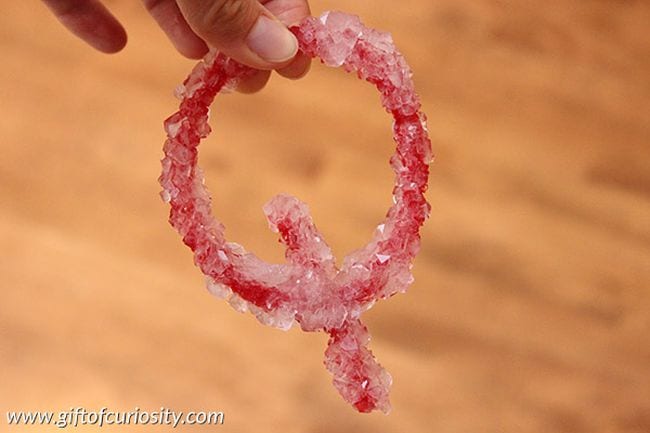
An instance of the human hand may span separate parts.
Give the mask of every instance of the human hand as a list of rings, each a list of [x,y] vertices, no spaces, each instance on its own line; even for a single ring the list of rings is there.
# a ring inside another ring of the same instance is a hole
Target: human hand
[[[208,44],[243,64],[262,70],[239,86],[240,91],[248,92],[257,91],[265,85],[273,68],[287,78],[299,78],[308,71],[311,60],[298,52],[297,40],[286,27],[297,23],[310,14],[307,0],[142,0],[146,8],[166,34],[180,53],[189,58],[200,58],[208,52]],[[124,28],[99,0],[42,0],[65,26],[76,35],[98,50],[108,53],[120,51],[126,43],[127,37]]]

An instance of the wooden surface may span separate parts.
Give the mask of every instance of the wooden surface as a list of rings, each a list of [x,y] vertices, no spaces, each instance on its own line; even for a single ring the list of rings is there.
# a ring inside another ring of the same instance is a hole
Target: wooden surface
[[[415,71],[437,153],[428,194],[434,210],[424,230],[423,249],[415,264],[416,281],[408,293],[379,304],[365,316],[373,336],[372,349],[394,378],[391,415],[358,415],[338,397],[322,364],[325,335],[270,330],[209,296],[187,250],[166,222],[168,209],[158,198],[163,119],[177,108],[171,93],[194,63],[178,56],[136,0],[107,2],[126,25],[131,39],[125,52],[110,57],[92,51],[61,28],[39,2],[2,2],[0,34],[0,285],[0,389],[1,431],[51,431],[45,428],[11,429],[4,424],[5,410],[67,410],[71,407],[130,409],[223,410],[227,417],[223,427],[188,427],[176,431],[273,432],[452,432],[457,433],[650,432],[650,4],[646,1],[567,1],[421,0],[357,2],[313,1],[315,14],[332,7],[359,14],[373,27],[390,30]],[[316,221],[339,256],[367,241],[390,203],[390,119],[381,111],[375,91],[343,73],[316,65],[307,79],[294,83],[276,77],[260,95],[222,97],[213,108],[214,133],[200,149],[217,212],[227,225],[229,237],[268,260],[282,260],[282,250],[267,227],[260,207],[277,192],[291,192],[310,204]],[[150,427],[106,431],[168,431]]]

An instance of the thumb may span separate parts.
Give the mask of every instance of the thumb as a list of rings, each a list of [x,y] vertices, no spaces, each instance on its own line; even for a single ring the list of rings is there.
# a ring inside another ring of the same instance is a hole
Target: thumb
[[[298,44],[294,35],[257,0],[177,0],[178,6],[192,29],[211,46],[240,62],[252,67],[260,69],[276,69],[288,64],[295,56],[298,50]]]

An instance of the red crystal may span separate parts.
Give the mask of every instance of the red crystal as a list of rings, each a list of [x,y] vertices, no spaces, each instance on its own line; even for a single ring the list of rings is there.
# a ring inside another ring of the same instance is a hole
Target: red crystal
[[[405,291],[412,282],[411,263],[419,248],[419,229],[431,210],[424,196],[432,157],[425,116],[420,111],[420,101],[414,90],[410,69],[388,34],[364,27],[359,18],[339,12],[329,12],[318,18],[309,17],[292,30],[299,40],[301,51],[312,57],[318,57],[327,65],[357,72],[359,77],[375,85],[381,94],[382,104],[394,119],[394,139],[397,145],[391,164],[396,174],[393,205],[367,245],[345,257],[342,267],[337,269],[332,252],[313,222],[306,204],[291,196],[278,195],[263,207],[270,225],[287,247],[287,263],[280,265],[266,263],[236,243],[226,242],[223,225],[212,216],[210,198],[197,163],[199,141],[209,134],[208,115],[209,107],[217,93],[233,88],[239,80],[256,72],[219,53],[210,52],[175,92],[181,101],[180,110],[164,121],[168,138],[165,143],[160,180],[163,199],[171,205],[170,222],[194,253],[195,262],[207,277],[208,290],[216,296],[227,299],[237,311],[251,311],[263,324],[288,329],[296,321],[304,331],[326,331],[330,336],[325,356],[325,366],[334,376],[333,382],[339,393],[361,413],[378,409],[387,413],[390,409],[388,397],[391,377],[376,361],[368,347],[370,336],[359,317],[377,301]]]

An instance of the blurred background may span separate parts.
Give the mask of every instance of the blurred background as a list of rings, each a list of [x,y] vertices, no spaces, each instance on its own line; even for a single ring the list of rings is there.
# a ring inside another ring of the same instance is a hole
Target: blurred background
[[[195,64],[177,54],[138,1],[105,1],[126,26],[131,41],[123,52],[109,57],[94,51],[62,28],[40,2],[4,2],[0,8],[0,244],[0,410],[68,410],[72,408],[216,410],[226,413],[224,426],[186,427],[176,431],[275,432],[464,432],[469,433],[650,432],[650,3],[644,1],[419,0],[358,2],[312,0],[313,14],[335,8],[360,15],[368,26],[390,31],[414,70],[436,153],[428,196],[433,208],[414,269],[416,280],[408,292],[381,303],[364,316],[373,337],[371,349],[394,378],[391,415],[356,413],[340,398],[322,364],[326,336],[267,328],[209,295],[188,251],[167,222],[168,208],[158,198],[163,119],[178,108],[171,92]],[[225,222],[229,237],[267,260],[282,261],[283,250],[267,227],[260,207],[277,192],[290,192],[306,202],[338,257],[367,242],[389,206],[392,185],[390,119],[382,110],[375,90],[350,75],[318,65],[299,83],[274,77],[266,89],[253,97],[236,94],[218,98],[211,115],[214,132],[200,149],[217,216]],[[7,431],[49,431],[47,427],[11,428]],[[127,431],[169,431],[149,426]]]

